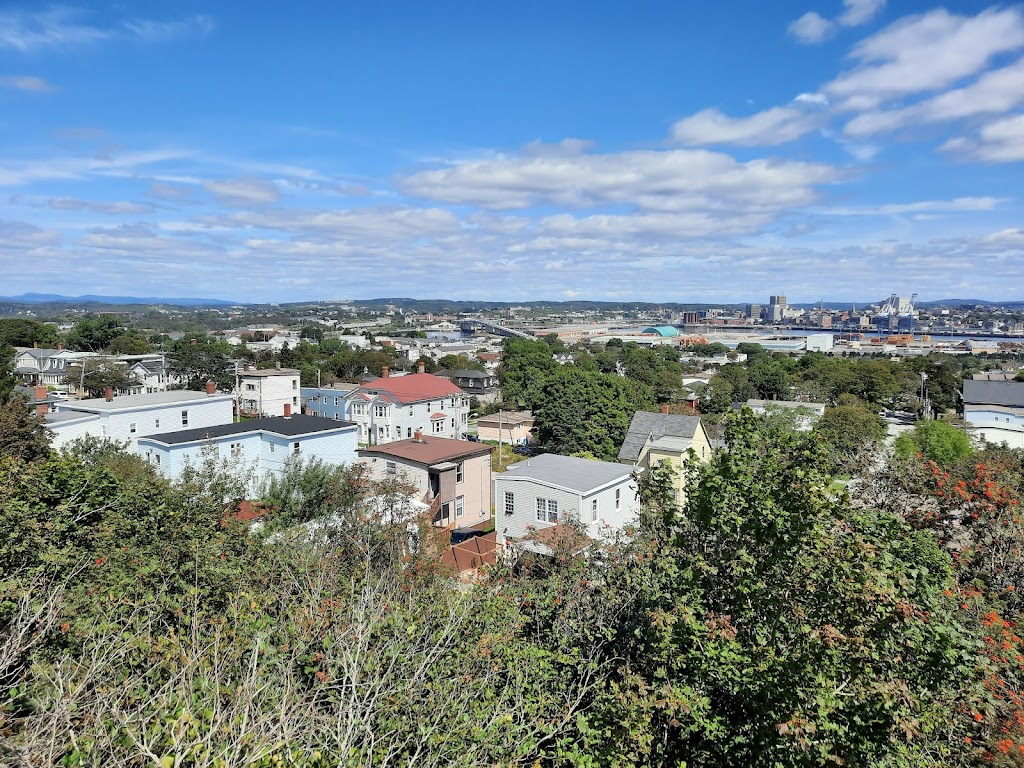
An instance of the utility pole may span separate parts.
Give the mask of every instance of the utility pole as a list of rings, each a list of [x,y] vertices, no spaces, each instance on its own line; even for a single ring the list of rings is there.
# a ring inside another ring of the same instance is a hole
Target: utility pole
[[[504,468],[503,453],[502,426],[502,409],[499,408],[498,433],[499,431],[499,469]]]

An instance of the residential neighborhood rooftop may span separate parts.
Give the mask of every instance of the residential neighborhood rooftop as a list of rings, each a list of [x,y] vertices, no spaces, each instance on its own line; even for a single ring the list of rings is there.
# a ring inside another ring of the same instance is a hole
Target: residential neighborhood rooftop
[[[980,380],[966,380],[963,384],[963,403],[968,404],[979,404],[1000,405],[1010,407],[1024,407],[1024,383],[1011,380],[992,380],[988,381]]]
[[[651,438],[656,441],[669,437],[680,438],[686,441],[682,448],[687,448],[700,425],[700,417],[650,412],[635,412],[619,452],[619,460],[624,461],[637,461],[647,440]]]
[[[627,465],[551,454],[542,454],[510,466],[505,472],[496,477],[503,479],[528,479],[582,493],[586,493],[631,475],[631,470]]]
[[[468,441],[437,437],[424,436],[419,440],[412,438],[373,446],[357,451],[361,455],[374,455],[391,456],[427,465],[433,465],[441,462],[487,454],[492,451],[492,447]]]
[[[402,403],[412,403],[432,399],[464,394],[461,389],[448,380],[428,373],[417,373],[399,377],[384,377],[376,379],[366,385],[366,389],[387,393]]]
[[[528,421],[533,421],[534,417],[532,411],[501,411],[503,412],[481,416],[477,419],[477,423],[497,427],[500,423],[503,427]]]
[[[256,432],[266,432],[286,437],[292,437],[355,427],[353,422],[336,420],[300,414],[289,417],[268,417],[227,424],[150,435],[139,439],[167,444],[178,444]]]
[[[182,390],[170,390],[156,392],[122,396],[116,396],[109,400],[102,398],[93,398],[75,401],[68,401],[60,404],[61,410],[98,411],[106,411],[122,409],[139,408],[150,406],[194,402],[218,397],[231,399],[233,395],[226,393],[220,393],[211,395],[204,391]]]

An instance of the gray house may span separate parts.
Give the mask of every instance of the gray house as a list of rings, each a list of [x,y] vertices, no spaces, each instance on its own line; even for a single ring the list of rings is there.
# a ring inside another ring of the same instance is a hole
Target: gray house
[[[515,464],[494,478],[495,526],[498,544],[502,546],[517,546],[527,550],[548,554],[551,550],[545,540],[573,527],[564,525],[574,520],[591,539],[598,539],[619,530],[638,519],[640,508],[636,484],[631,467],[620,464],[549,454],[543,454]]]

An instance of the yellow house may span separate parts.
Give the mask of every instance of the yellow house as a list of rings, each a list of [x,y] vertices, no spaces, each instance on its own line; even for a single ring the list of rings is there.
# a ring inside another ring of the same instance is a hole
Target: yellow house
[[[685,476],[685,464],[692,448],[697,461],[708,461],[712,452],[710,441],[699,417],[662,413],[636,412],[633,418],[619,453],[620,463],[633,465],[634,469],[642,472],[654,467],[667,464],[673,468],[676,501],[680,503],[684,499]]]

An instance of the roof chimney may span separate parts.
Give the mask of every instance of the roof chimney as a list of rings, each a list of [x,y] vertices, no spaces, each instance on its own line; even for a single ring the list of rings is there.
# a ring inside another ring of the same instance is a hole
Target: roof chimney
[[[284,419],[290,419],[292,414],[291,413],[291,403],[284,403]]]
[[[388,378],[389,376],[389,367],[387,366],[383,366],[382,369],[382,378]]]
[[[216,383],[212,380],[208,380],[206,383],[206,391],[207,395],[214,395],[216,392]]]
[[[58,342],[57,345],[57,349],[58,351],[62,351],[63,350],[63,346],[61,342]]]
[[[33,348],[36,349],[38,348],[38,343],[37,341],[33,341]]]
[[[46,402],[48,395],[48,389],[44,386],[35,386],[33,390],[33,397],[37,402],[35,408],[36,415],[44,416],[48,413],[49,407],[48,403]]]
[[[106,387],[104,390],[104,397],[107,402],[112,401],[114,396],[114,391],[112,387]]]
[[[418,373],[422,374],[425,373],[425,363],[421,360],[418,365]]]
[[[250,369],[250,367],[248,363],[245,363],[243,369],[245,371],[249,371]]]
[[[418,429],[414,432],[414,436],[413,438],[414,442],[421,443],[425,442],[423,439],[422,431]]]
[[[662,404],[661,407],[661,413],[664,414],[669,414],[670,412],[670,408],[669,404]]]

